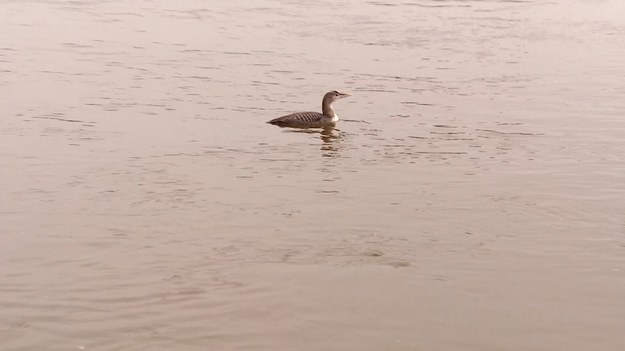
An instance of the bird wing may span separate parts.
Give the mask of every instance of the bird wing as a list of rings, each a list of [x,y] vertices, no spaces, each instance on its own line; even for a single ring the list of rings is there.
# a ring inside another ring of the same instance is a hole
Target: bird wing
[[[268,122],[270,123],[285,122],[316,122],[321,120],[325,115],[315,112],[299,112],[288,115],[276,118]]]

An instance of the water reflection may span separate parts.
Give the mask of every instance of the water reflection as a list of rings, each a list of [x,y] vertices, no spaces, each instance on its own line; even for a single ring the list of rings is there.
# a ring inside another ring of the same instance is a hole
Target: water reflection
[[[339,142],[343,137],[344,133],[337,129],[333,128],[327,128],[320,131],[320,136],[323,143],[321,147],[323,157],[330,157],[335,158],[340,156],[339,149]]]
[[[341,137],[341,131],[337,129],[333,128],[326,128],[322,130],[321,129],[320,134],[321,138],[325,145],[326,144],[331,144],[337,142]]]
[[[287,132],[293,133],[316,134],[320,134],[321,140],[325,143],[332,143],[336,141],[341,138],[341,131],[333,127],[329,127],[321,129],[313,128],[292,128],[294,129],[289,128]]]
[[[320,150],[335,150],[335,144],[343,138],[344,133],[337,129],[333,127],[329,127],[321,129],[313,128],[298,128],[288,129],[289,134],[290,133],[319,134],[320,139],[323,143]]]
[[[302,129],[297,128],[292,129],[288,129],[288,132],[293,133],[315,134],[319,134],[322,144],[320,150],[323,150],[322,157],[338,157],[339,145],[339,141],[344,138],[345,133],[333,127],[327,127],[329,128],[317,129],[308,128]]]

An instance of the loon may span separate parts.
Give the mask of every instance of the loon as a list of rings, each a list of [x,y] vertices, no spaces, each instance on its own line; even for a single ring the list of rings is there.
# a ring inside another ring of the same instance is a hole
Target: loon
[[[333,111],[332,104],[338,100],[350,96],[349,94],[341,93],[337,91],[332,91],[325,94],[322,101],[322,114],[315,112],[299,112],[276,118],[269,121],[267,123],[284,127],[310,128],[333,127],[339,119],[337,114]]]

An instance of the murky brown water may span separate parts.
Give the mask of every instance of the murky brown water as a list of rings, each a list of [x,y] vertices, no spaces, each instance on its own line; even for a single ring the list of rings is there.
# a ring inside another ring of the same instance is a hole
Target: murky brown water
[[[625,64],[625,4],[620,0],[495,1],[277,1],[5,1],[0,1],[0,350],[621,350],[625,349]],[[319,110],[322,93],[336,88],[354,94],[335,106],[342,120],[332,132],[299,132],[264,124],[269,119],[299,110]]]

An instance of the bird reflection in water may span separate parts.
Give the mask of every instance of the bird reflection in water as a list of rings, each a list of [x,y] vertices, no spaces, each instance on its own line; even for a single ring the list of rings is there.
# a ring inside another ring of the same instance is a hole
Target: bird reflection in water
[[[340,157],[339,148],[339,141],[343,138],[343,134],[341,131],[334,128],[326,128],[319,132],[323,143],[321,149],[323,152],[322,157]]]
[[[322,156],[325,157],[339,157],[339,141],[344,138],[345,133],[333,127],[318,129],[292,129],[288,132],[298,133],[313,134],[319,134],[320,138],[323,143],[319,149],[323,151]]]

